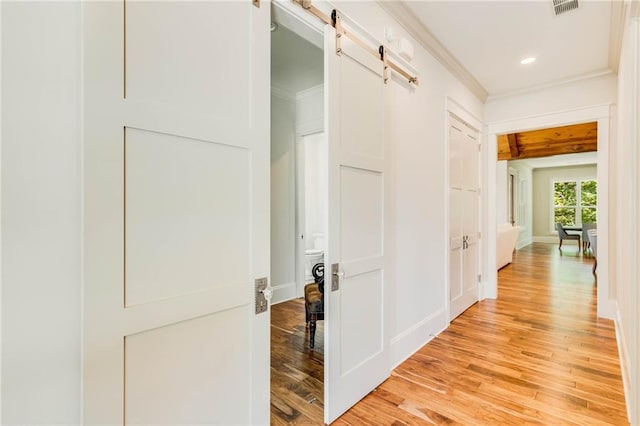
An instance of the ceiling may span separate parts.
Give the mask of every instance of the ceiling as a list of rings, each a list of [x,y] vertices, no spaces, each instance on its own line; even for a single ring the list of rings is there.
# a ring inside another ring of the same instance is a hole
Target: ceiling
[[[493,97],[564,81],[615,72],[617,43],[617,5],[618,1],[604,0],[593,1],[581,0],[577,9],[555,16],[552,0],[540,1],[405,1],[404,6],[423,24],[423,29],[430,33],[485,90],[489,97]],[[537,60],[529,65],[521,65],[520,60],[533,55]]]
[[[623,2],[619,0],[578,0],[578,8],[556,16],[552,0],[465,1],[449,0],[406,0],[398,2],[379,0],[379,4],[402,24],[404,28],[483,101],[532,91],[572,81],[616,73],[620,53]],[[597,123],[586,123],[578,125],[498,136],[498,160],[515,160],[533,168],[597,164]],[[535,56],[536,61],[528,65],[521,64],[522,59]]]
[[[621,2],[617,0],[579,0],[579,8],[557,16],[554,12],[552,0],[469,1],[441,0],[380,1],[379,4],[395,17],[451,71],[455,74],[476,93],[484,92],[481,98],[498,97],[582,78],[616,72],[617,57]],[[323,53],[312,37],[302,38],[286,28],[291,24],[276,15],[274,19],[281,25],[272,34],[271,70],[273,86],[293,94],[323,83]],[[551,162],[562,160],[559,154],[597,151],[597,123],[586,124],[503,135],[498,137],[498,160],[507,160],[553,156]],[[538,59],[531,65],[520,65],[521,59],[533,55]],[[578,161],[591,161],[596,157],[580,158]],[[543,164],[538,161],[531,164]]]
[[[509,160],[544,157],[572,153],[577,153],[597,151],[597,121],[579,124],[499,135],[497,143],[498,160]]]
[[[323,51],[294,33],[280,23],[277,29],[271,33],[272,42],[271,55],[271,85],[292,94],[305,90],[323,83]]]

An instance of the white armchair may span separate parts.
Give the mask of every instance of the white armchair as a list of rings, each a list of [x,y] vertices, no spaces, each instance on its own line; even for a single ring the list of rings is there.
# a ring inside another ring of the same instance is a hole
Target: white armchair
[[[506,265],[512,262],[513,251],[515,250],[515,246],[519,236],[520,230],[520,226],[513,226],[508,223],[497,225],[496,261],[496,269],[500,269]]]

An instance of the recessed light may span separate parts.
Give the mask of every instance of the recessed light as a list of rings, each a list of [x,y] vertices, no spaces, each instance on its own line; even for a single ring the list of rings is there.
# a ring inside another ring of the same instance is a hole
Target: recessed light
[[[530,64],[536,61],[536,58],[534,57],[527,57],[520,61],[521,64],[526,65]]]

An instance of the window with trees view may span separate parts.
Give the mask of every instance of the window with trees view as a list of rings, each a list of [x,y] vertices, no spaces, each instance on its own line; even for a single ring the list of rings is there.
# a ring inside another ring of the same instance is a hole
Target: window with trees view
[[[557,181],[553,182],[553,225],[555,231],[555,223],[559,222],[566,226],[580,226],[586,223],[597,223],[597,180],[573,180],[571,181]]]

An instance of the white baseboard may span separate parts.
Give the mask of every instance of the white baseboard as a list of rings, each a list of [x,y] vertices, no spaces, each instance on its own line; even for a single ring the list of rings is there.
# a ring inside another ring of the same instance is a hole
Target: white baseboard
[[[441,332],[448,326],[445,309],[444,308],[437,311],[428,317],[417,323],[399,334],[391,340],[392,369],[396,367],[412,355]]]
[[[494,281],[490,287],[488,281],[486,281],[483,276],[482,282],[479,285],[478,302],[487,299],[497,299],[497,283]],[[497,275],[492,276],[497,279]]]
[[[631,418],[631,405],[630,397],[631,387],[630,364],[628,348],[625,337],[625,332],[622,324],[622,320],[620,310],[616,308],[617,313],[614,320],[616,338],[619,355],[622,377],[625,399],[627,410],[627,417],[631,424],[634,424],[634,420],[639,420]]]
[[[559,240],[557,236],[533,236],[533,239],[532,237],[533,242],[544,243],[551,243],[558,244]]]
[[[287,283],[273,286],[273,294],[271,302],[272,305],[296,298],[296,283],[294,282]]]
[[[532,244],[533,240],[533,239],[529,237],[518,241],[516,244],[516,249],[520,249],[529,245]]]

